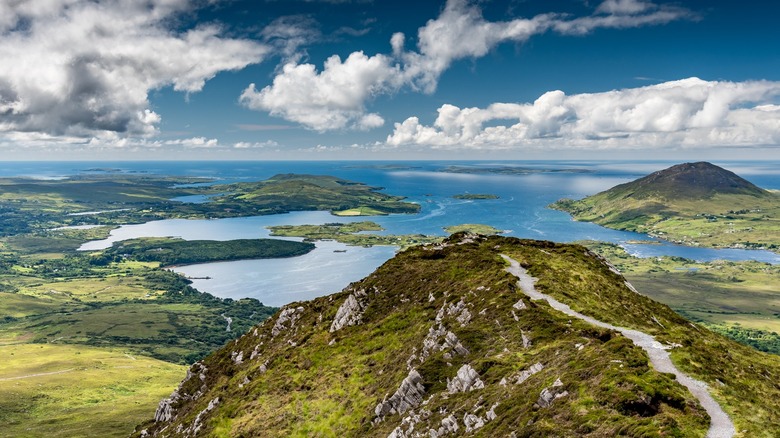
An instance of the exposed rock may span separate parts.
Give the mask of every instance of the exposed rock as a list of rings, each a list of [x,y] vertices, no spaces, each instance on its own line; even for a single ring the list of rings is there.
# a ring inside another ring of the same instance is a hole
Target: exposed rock
[[[541,363],[537,362],[527,369],[520,372],[517,376],[513,378],[515,384],[521,384],[533,375],[541,371],[545,367]]]
[[[495,408],[499,406],[498,402],[492,405],[490,409],[486,414],[486,417],[487,421],[491,421],[497,418],[497,416],[495,412]]]
[[[523,310],[527,308],[527,307],[523,300],[521,298],[519,301],[515,303],[512,307],[517,310]]]
[[[300,316],[304,310],[304,308],[300,306],[296,308],[286,308],[280,311],[280,313],[272,330],[272,336],[275,337],[284,330],[289,329],[294,327],[295,323]]]
[[[478,373],[468,364],[464,364],[458,371],[455,377],[451,380],[448,379],[447,384],[447,388],[450,393],[463,392],[484,388],[484,384],[480,379]]]
[[[422,349],[419,356],[410,357],[408,365],[411,369],[411,362],[418,359],[421,364],[434,352],[450,350],[456,355],[465,355],[469,354],[469,350],[463,346],[455,334],[447,330],[441,322],[430,327],[428,333],[424,339]]]
[[[424,409],[417,413],[412,411],[401,420],[401,425],[395,428],[387,438],[409,438],[421,436],[421,432],[415,433],[415,427],[422,421],[430,417],[431,413],[430,411]]]
[[[231,360],[237,365],[239,365],[243,363],[243,351],[235,352],[235,351],[231,353]]]
[[[168,422],[175,418],[176,412],[174,405],[181,401],[194,400],[200,397],[206,389],[204,383],[197,392],[191,395],[182,393],[183,386],[189,382],[196,374],[201,382],[205,382],[207,369],[201,362],[197,362],[188,369],[184,379],[168,398],[161,400],[156,411],[154,416],[155,422]]]
[[[452,433],[456,433],[459,428],[457,421],[454,415],[450,414],[450,415],[442,419],[440,427],[436,430],[430,430],[428,435],[432,438],[436,438]]]
[[[359,324],[362,319],[362,315],[367,305],[367,295],[364,289],[351,293],[339,308],[331,325],[330,330],[331,333],[341,329],[346,326],[351,326]]]
[[[529,337],[524,333],[526,332],[521,331],[521,336],[524,349],[525,348],[529,348],[532,344],[530,337]]]
[[[394,394],[388,399],[387,397],[375,407],[374,413],[378,417],[382,417],[398,413],[404,413],[409,409],[419,406],[423,399],[425,392],[422,382],[422,377],[416,370],[412,369]]]
[[[174,418],[175,410],[172,405],[178,401],[179,401],[180,397],[178,390],[174,390],[170,397],[162,400],[159,404],[154,417],[155,422],[168,422]]]
[[[476,415],[467,412],[464,416],[463,421],[467,432],[471,432],[478,429],[482,428],[485,424],[484,420],[480,417]]]
[[[210,401],[206,408],[199,412],[196,417],[191,426],[184,431],[185,435],[196,436],[199,432],[202,427],[203,416],[212,410],[218,405],[220,401],[219,396]]]
[[[242,388],[249,383],[250,383],[250,380],[248,376],[245,376],[241,383],[238,384],[238,387],[241,388]]]
[[[543,389],[536,403],[539,407],[545,408],[550,406],[554,400],[568,395],[568,391],[563,389],[563,384],[560,379],[557,379],[552,386],[547,388]]]
[[[461,299],[458,303],[445,303],[437,314],[436,319],[437,322],[441,322],[445,316],[455,316],[456,320],[463,326],[467,325],[470,321],[472,317],[471,313],[467,308],[465,300]]]
[[[250,360],[254,360],[259,354],[259,349],[260,345],[256,345],[250,355]]]
[[[456,320],[460,323],[462,327],[466,325],[470,322],[472,316],[469,310],[464,308],[461,312],[456,318]]]

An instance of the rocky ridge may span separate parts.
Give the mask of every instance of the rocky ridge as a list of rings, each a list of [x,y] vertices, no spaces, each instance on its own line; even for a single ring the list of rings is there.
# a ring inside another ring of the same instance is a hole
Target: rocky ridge
[[[174,394],[162,402],[154,419],[138,427],[136,436],[345,436],[349,437],[538,436],[705,436],[710,419],[698,400],[671,375],[655,370],[644,351],[619,332],[565,316],[545,303],[525,298],[500,254],[507,254],[540,279],[536,286],[583,313],[597,315],[609,323],[649,332],[677,353],[723,370],[716,375],[694,376],[708,383],[727,411],[739,411],[749,402],[738,398],[741,383],[728,374],[730,357],[703,350],[708,344],[733,344],[703,330],[692,330],[690,324],[667,308],[631,290],[620,275],[583,247],[509,238],[456,234],[440,245],[412,248],[398,255],[368,277],[333,295],[286,306],[275,316],[196,365]],[[750,423],[736,414],[737,431],[744,429],[763,437],[777,419],[773,410],[753,410]],[[780,396],[780,387],[761,382],[760,390]],[[777,370],[753,368],[755,372],[771,375]]]

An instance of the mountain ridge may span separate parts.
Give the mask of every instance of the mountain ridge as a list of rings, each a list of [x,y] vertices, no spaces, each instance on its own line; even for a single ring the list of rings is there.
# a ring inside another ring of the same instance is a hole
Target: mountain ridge
[[[780,394],[780,388],[759,379],[746,380],[740,373],[751,366],[751,372],[769,376],[780,371],[777,361],[691,325],[666,307],[634,292],[615,269],[584,247],[493,236],[489,238],[457,233],[440,245],[411,248],[391,259],[373,274],[334,295],[288,305],[274,317],[192,367],[179,389],[160,405],[155,419],[140,426],[136,436],[457,436],[543,436],[554,435],[705,436],[709,418],[695,398],[670,375],[654,370],[645,352],[617,332],[573,319],[524,296],[500,255],[506,254],[539,279],[535,286],[579,312],[650,333],[670,347],[679,368],[706,383],[740,429],[763,437],[780,416],[774,402],[755,407],[747,393],[769,401]]]

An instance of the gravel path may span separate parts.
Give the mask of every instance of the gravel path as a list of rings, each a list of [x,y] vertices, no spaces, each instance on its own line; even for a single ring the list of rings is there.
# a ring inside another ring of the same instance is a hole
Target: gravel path
[[[624,336],[632,340],[634,344],[644,349],[648,354],[651,363],[657,371],[675,374],[678,382],[687,388],[699,401],[711,418],[711,423],[707,434],[707,438],[732,438],[735,434],[735,428],[729,416],[709,393],[706,384],[685,374],[675,367],[671,360],[666,346],[655,340],[654,336],[635,330],[611,325],[574,311],[568,306],[547,295],[541,293],[536,290],[534,285],[537,279],[528,275],[526,271],[517,261],[503,255],[502,256],[511,265],[505,270],[519,278],[518,283],[524,293],[532,299],[537,300],[546,300],[551,307],[568,315],[585,321],[596,326],[620,332]]]
[[[76,368],[74,368],[58,371],[42,373],[31,374],[20,376],[11,377],[5,378],[0,378],[0,381],[8,381],[24,379],[42,376],[46,376],[67,373],[72,371]]]

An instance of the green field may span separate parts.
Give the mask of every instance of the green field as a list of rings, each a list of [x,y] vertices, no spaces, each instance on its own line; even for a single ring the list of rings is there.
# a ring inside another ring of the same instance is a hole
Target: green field
[[[178,383],[186,367],[110,348],[97,348],[80,345],[36,344],[0,345],[0,354],[4,358],[0,363],[0,421],[3,437],[68,437],[83,436],[106,437],[124,437],[131,433],[135,425],[147,417],[159,400],[168,396]]]

